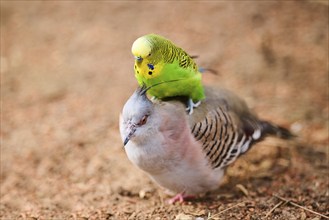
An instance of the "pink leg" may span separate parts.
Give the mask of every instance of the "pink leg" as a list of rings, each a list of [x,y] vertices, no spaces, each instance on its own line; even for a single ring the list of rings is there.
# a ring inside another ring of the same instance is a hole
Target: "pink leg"
[[[182,203],[187,200],[189,199],[193,199],[196,197],[192,195],[185,195],[185,191],[183,191],[172,198],[168,200],[169,205],[170,204],[173,204],[177,202]]]

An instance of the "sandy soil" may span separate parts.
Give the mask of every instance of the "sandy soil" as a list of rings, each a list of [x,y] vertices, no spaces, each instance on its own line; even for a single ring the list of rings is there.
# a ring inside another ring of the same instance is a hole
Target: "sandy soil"
[[[0,219],[196,219],[293,219],[321,219],[320,214],[329,216],[328,145],[328,1],[235,2],[231,1],[175,2],[64,1],[1,1],[1,192]],[[130,52],[131,43],[139,36],[152,32],[166,36],[192,55],[199,55],[197,61],[200,66],[216,69],[221,75],[204,74],[204,83],[211,86],[222,86],[230,89],[245,99],[248,103],[261,117],[292,129],[298,136],[296,141],[286,142],[270,138],[257,145],[228,169],[225,179],[218,190],[200,199],[182,204],[167,205],[165,195],[145,174],[133,166],[126,157],[118,132],[118,117],[123,104],[138,85],[133,75],[133,58]],[[275,197],[280,196],[302,206],[305,210]]]

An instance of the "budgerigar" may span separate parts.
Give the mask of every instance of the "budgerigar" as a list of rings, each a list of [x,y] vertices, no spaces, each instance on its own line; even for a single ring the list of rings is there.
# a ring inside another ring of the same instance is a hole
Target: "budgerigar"
[[[159,99],[177,96],[185,96],[189,98],[187,106],[190,114],[193,112],[193,108],[198,106],[205,97],[203,86],[201,80],[201,75],[196,64],[192,58],[182,49],[169,40],[161,36],[154,34],[148,34],[137,39],[132,46],[132,53],[135,58],[134,71],[135,69],[135,76],[140,86],[146,85],[148,87],[163,82],[171,82],[169,83],[164,83],[149,90],[149,94]]]
[[[151,102],[145,94],[145,89],[138,89],[127,101],[120,116],[120,131],[127,155],[131,162],[150,175],[150,177],[160,185],[174,193],[179,193],[169,202],[183,201],[185,197],[202,193],[218,188],[226,167],[247,151],[255,143],[260,141],[270,134],[282,138],[287,139],[294,136],[286,129],[268,122],[258,119],[248,108],[244,102],[229,91],[221,89],[217,90],[206,88],[206,98],[195,111],[192,115],[185,114],[185,106],[178,100],[163,101],[159,100]]]

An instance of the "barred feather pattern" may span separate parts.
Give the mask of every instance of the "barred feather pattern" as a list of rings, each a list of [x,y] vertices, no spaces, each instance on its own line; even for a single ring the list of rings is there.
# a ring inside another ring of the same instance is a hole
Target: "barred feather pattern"
[[[150,39],[151,44],[153,45],[151,53],[154,53],[161,54],[164,62],[167,63],[173,63],[176,59],[179,63],[179,66],[183,68],[191,68],[195,71],[198,72],[198,68],[196,64],[192,58],[182,49],[173,44],[172,42],[164,38],[158,39],[160,38],[154,38]],[[156,60],[152,61],[155,62]]]
[[[258,140],[260,137],[253,137],[253,134],[249,134],[245,133],[243,129],[237,127],[234,122],[230,114],[222,108],[219,107],[213,111],[209,112],[203,120],[195,124],[192,128],[192,133],[197,141],[201,142],[203,150],[212,168],[223,168],[230,164],[236,160],[238,156],[244,153],[249,149],[252,144],[254,140]],[[255,131],[260,132],[259,127],[254,124]]]

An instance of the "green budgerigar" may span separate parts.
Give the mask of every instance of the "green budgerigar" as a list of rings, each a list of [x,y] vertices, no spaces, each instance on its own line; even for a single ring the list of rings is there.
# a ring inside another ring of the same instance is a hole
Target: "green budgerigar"
[[[132,46],[132,53],[135,58],[135,63],[134,68],[135,72],[135,76],[139,84],[142,86],[144,85],[148,87],[156,85],[148,90],[148,93],[156,98],[161,99],[168,97],[181,96],[185,96],[189,98],[189,101],[187,105],[189,113],[192,114],[193,108],[198,106],[205,97],[204,90],[201,80],[201,74],[194,60],[182,49],[169,40],[161,36],[154,34],[148,34],[137,39]]]

